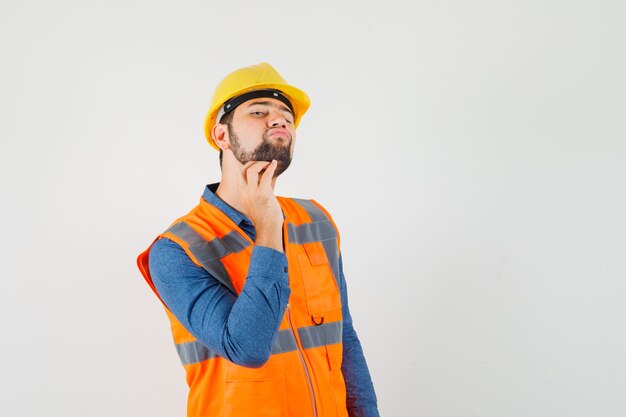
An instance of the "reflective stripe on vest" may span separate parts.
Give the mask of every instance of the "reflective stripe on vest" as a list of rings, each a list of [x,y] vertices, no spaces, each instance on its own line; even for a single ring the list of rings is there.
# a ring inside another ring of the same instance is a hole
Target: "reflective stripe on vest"
[[[180,221],[169,228],[163,233],[170,233],[187,243],[191,252],[201,265],[215,278],[237,295],[231,280],[220,259],[232,253],[238,253],[252,244],[236,231],[232,231],[221,238],[216,237],[208,242],[184,221]],[[305,223],[298,226],[288,223],[289,241],[298,244],[317,242],[322,244],[336,282],[340,287],[339,258],[336,243],[336,230],[321,209],[309,200],[293,199],[303,208],[312,219],[312,223]]]
[[[183,365],[187,365],[201,362],[209,359],[218,357],[218,355],[214,352],[204,345],[197,341],[193,341],[176,345],[176,349]]]
[[[291,199],[302,207],[307,213],[311,219],[313,223],[305,223],[299,226],[295,226],[289,223],[289,241],[299,244],[313,242],[320,242],[324,249],[334,277],[338,287],[340,287],[339,258],[336,242],[337,233],[334,227],[328,219],[326,215],[319,207],[309,200],[299,199]]]
[[[342,321],[336,321],[315,326],[303,327],[299,328],[298,332],[303,348],[305,349],[334,344],[342,342],[342,331],[343,325]]]
[[[184,221],[182,221],[169,227],[164,233],[170,233],[187,243],[191,252],[201,265],[214,277],[228,288],[237,296],[237,293],[227,272],[220,259],[232,253],[237,253],[251,245],[251,243],[234,230],[221,238],[216,237],[208,242],[197,232]]]
[[[273,344],[271,354],[277,354],[289,352],[297,350],[297,343],[290,328],[279,331]]]
[[[316,326],[302,327],[298,329],[298,334],[300,338],[303,348],[307,349],[334,344],[342,342],[342,321],[338,321]],[[210,359],[219,357],[216,353],[198,341],[176,344],[176,349],[183,365],[188,365],[201,362]],[[271,351],[271,355],[297,351],[297,343],[290,328],[278,332]]]

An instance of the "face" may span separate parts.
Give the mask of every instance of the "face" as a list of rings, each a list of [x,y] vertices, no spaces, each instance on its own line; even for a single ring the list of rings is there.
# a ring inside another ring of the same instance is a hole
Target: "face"
[[[286,170],[291,163],[295,141],[295,129],[293,125],[294,117],[291,111],[285,104],[278,100],[270,98],[259,98],[243,103],[234,110],[232,123],[228,125],[228,133],[233,154],[242,165],[250,161],[269,161],[276,159],[278,163],[274,176],[276,177]]]

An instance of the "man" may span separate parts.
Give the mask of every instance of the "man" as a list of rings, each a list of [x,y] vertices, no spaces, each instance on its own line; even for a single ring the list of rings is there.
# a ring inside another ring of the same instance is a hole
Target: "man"
[[[177,350],[186,372],[189,387],[188,416],[316,416],[378,416],[376,397],[365,359],[350,316],[337,229],[328,212],[316,201],[276,197],[273,192],[277,177],[290,165],[295,143],[297,125],[309,106],[309,98],[304,92],[290,85],[267,62],[233,71],[218,85],[205,121],[205,134],[210,144],[220,151],[221,182],[207,185],[198,205],[171,225],[138,257],[138,265],[146,280],[163,303],[170,321]]]

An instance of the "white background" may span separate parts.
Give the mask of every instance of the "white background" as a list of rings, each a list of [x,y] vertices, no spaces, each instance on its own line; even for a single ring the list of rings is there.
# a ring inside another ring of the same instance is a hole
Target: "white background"
[[[381,414],[390,417],[626,416],[626,266],[625,255],[626,101],[626,4],[622,1],[443,1],[273,2],[43,1],[3,2],[0,11],[0,107],[1,263],[0,302],[4,330],[0,347],[0,415],[7,416],[184,416],[186,386],[162,307],[146,285],[135,264],[136,256],[172,221],[196,205],[206,183],[219,181],[218,154],[203,140],[202,122],[218,80],[237,67],[268,61],[290,82],[309,93],[313,104],[299,127],[294,163],[279,180],[276,194],[316,199],[330,210],[340,229],[352,311],[376,387]]]

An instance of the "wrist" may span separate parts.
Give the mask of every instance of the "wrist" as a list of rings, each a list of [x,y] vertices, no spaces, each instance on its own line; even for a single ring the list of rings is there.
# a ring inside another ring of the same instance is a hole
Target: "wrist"
[[[283,222],[273,221],[266,221],[262,222],[254,223],[257,235],[282,235],[282,230]]]
[[[269,247],[283,253],[282,228],[279,224],[272,227],[266,226],[259,228],[257,232],[257,236],[255,241],[255,245]]]

